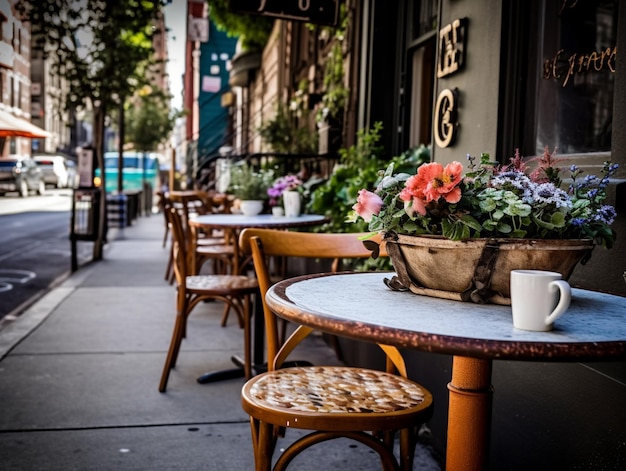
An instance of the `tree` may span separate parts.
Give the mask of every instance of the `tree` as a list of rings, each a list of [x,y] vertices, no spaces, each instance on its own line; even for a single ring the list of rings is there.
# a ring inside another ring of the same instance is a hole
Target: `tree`
[[[241,38],[242,48],[248,51],[258,51],[263,49],[270,35],[274,20],[269,17],[250,15],[232,11],[229,6],[229,0],[212,0],[209,2],[210,8],[209,15],[211,19],[220,30],[226,32],[229,36]]]
[[[94,152],[103,177],[102,189],[105,189],[103,160],[104,140],[104,124],[107,111],[123,103],[125,98],[130,96],[145,83],[145,66],[153,57],[152,36],[154,32],[154,22],[163,4],[163,0],[51,0],[41,1],[17,0],[16,9],[31,25],[32,47],[40,49],[51,61],[52,72],[57,74],[67,82],[67,95],[63,97],[66,108],[74,110],[84,107],[93,110],[94,122]],[[106,201],[102,194],[98,240],[94,246],[94,259],[101,259],[105,236]]]
[[[170,98],[159,90],[154,91],[146,87],[142,91],[141,90],[125,108],[127,120],[126,143],[132,143],[134,148],[141,151],[148,151],[155,150],[159,144],[163,142],[165,136],[168,136],[173,129],[175,120],[181,113],[170,113]]]

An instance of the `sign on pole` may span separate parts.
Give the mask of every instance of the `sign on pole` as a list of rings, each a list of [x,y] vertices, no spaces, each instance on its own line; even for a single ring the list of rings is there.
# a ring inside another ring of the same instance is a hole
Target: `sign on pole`
[[[292,0],[288,1],[280,0],[230,0],[230,8],[234,11],[244,13],[263,15],[273,17],[290,20],[301,21],[315,24],[336,26],[339,19],[339,0]]]

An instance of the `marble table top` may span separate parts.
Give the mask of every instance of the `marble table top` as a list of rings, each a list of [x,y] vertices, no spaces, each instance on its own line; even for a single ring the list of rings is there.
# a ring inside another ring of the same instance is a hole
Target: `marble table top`
[[[510,306],[477,304],[417,295],[410,292],[395,292],[385,286],[382,278],[390,278],[394,273],[373,273],[312,275],[285,280],[272,287],[266,297],[269,305],[279,316],[332,333],[358,339],[434,352],[476,357],[527,360],[577,361],[598,359],[621,358],[626,357],[626,298],[586,290],[572,289],[572,303],[566,313],[555,322],[554,329],[548,332],[533,332],[516,329],[513,325]]]
[[[285,227],[298,227],[321,224],[326,220],[325,216],[314,214],[302,214],[298,216],[283,216],[279,217],[268,214],[262,214],[254,216],[245,216],[242,214],[214,214],[210,215],[198,215],[189,219],[192,225],[202,226],[221,227],[239,228],[252,227],[278,228]]]

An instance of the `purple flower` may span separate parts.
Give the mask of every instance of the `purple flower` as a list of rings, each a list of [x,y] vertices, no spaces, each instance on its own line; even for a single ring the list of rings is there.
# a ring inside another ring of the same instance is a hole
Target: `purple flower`
[[[278,178],[274,182],[274,183],[267,191],[268,196],[270,196],[270,205],[278,205],[284,191],[289,190],[294,190],[298,188],[302,185],[302,181],[298,177],[294,175],[289,175]]]
[[[602,224],[611,225],[614,221],[617,215],[615,210],[613,206],[608,205],[604,205],[597,209],[597,213],[593,216],[593,220]]]

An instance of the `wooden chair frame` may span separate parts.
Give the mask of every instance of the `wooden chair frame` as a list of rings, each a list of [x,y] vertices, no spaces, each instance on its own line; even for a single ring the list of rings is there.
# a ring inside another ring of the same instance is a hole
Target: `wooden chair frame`
[[[338,437],[346,437],[363,443],[378,453],[384,470],[412,470],[418,427],[429,419],[432,409],[432,395],[422,386],[407,379],[406,365],[398,349],[390,346],[380,345],[387,358],[387,378],[394,378],[411,388],[419,388],[423,394],[423,401],[416,405],[384,413],[336,412],[329,413],[292,411],[258,399],[259,393],[265,383],[286,375],[304,373],[304,367],[281,368],[293,349],[314,330],[310,327],[298,326],[285,342],[281,343],[277,318],[264,301],[264,297],[271,284],[268,257],[299,257],[333,259],[333,268],[342,259],[371,257],[371,252],[367,250],[360,239],[364,234],[333,234],[290,232],[267,229],[246,229],[240,234],[239,244],[243,253],[251,254],[256,272],[263,304],[267,342],[268,372],[253,378],[246,383],[242,390],[242,407],[250,415],[250,419],[256,471],[270,471],[277,438],[289,427],[313,431],[291,444],[277,460],[273,469],[277,471],[285,469],[295,456],[312,445]],[[394,435],[400,431],[400,458],[398,463],[393,452]],[[343,367],[322,367],[322,371],[328,369],[340,375]],[[371,370],[359,368],[351,370],[370,374],[376,374]],[[380,256],[387,256],[382,246]]]
[[[187,318],[196,306],[202,301],[209,299],[222,300],[225,304],[225,312],[231,308],[236,312],[244,331],[244,377],[251,378],[251,295],[258,293],[258,284],[255,278],[239,275],[189,275],[190,258],[187,236],[183,228],[182,215],[173,207],[169,214],[174,249],[173,253],[177,292],[175,324],[159,387],[159,392],[165,392],[170,372],[176,363],[182,340],[186,336]]]

